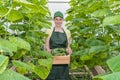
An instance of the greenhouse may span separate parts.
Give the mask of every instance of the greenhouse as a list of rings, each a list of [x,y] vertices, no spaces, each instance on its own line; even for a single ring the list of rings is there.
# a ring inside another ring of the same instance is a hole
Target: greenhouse
[[[120,80],[120,11],[120,0],[0,0],[0,80]]]

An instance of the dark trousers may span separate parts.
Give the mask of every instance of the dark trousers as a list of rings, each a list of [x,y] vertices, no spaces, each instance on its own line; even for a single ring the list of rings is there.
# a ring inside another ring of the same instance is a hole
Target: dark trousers
[[[64,64],[66,65],[53,65],[49,75],[48,74],[48,78],[45,80],[69,80],[69,69],[68,64]]]

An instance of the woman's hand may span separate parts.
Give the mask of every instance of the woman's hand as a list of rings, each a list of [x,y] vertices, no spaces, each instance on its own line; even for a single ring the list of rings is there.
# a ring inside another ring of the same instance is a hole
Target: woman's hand
[[[67,49],[66,47],[67,54],[68,52],[70,56],[72,53],[72,49],[69,47]]]

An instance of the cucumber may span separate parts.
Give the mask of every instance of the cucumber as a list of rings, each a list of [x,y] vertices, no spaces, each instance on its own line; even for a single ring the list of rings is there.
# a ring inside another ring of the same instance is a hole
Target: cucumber
[[[53,56],[61,56],[68,55],[67,51],[66,53],[66,48],[56,48],[51,50],[53,51],[51,52]]]

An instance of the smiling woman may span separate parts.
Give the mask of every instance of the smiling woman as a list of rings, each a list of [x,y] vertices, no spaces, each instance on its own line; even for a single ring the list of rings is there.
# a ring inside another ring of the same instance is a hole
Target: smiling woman
[[[52,50],[54,50],[58,48],[61,49],[65,49],[69,56],[72,52],[72,51],[70,47],[70,31],[66,29],[63,28],[62,25],[64,17],[62,12],[58,11],[54,13],[54,18],[53,16],[54,24],[55,24],[54,28],[52,28],[46,31],[46,32],[48,35],[47,39],[46,40],[46,49],[48,53],[52,54]],[[48,80],[69,80],[69,71],[68,64],[60,64],[56,65],[56,64],[52,66],[52,69],[47,79]]]

